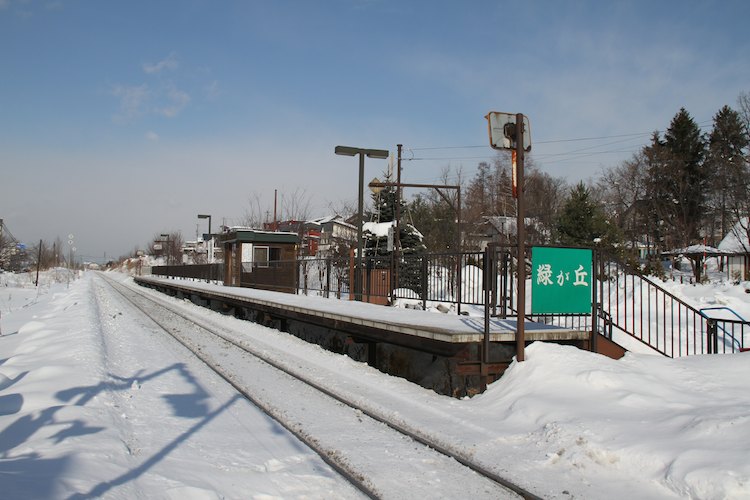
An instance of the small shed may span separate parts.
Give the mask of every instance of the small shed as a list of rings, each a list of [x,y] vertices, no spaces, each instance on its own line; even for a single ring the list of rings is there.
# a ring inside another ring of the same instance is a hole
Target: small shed
[[[239,286],[294,293],[296,292],[296,262],[299,239],[298,233],[265,231],[247,228],[230,228],[228,232],[221,234],[218,238],[224,253],[224,285],[229,286]]]
[[[715,248],[701,244],[697,244],[684,248],[675,249],[667,252],[662,252],[662,255],[668,256],[674,259],[675,257],[684,256],[690,260],[693,272],[696,282],[700,283],[702,279],[703,270],[706,258],[711,257],[720,257],[726,254]]]

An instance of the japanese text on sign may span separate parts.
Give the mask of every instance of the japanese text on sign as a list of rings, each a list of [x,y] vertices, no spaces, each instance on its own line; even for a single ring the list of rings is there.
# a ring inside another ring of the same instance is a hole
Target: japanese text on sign
[[[592,253],[590,249],[559,248],[549,247],[533,247],[532,252],[532,313],[540,314],[551,313],[591,313],[592,285]]]
[[[536,283],[542,285],[552,285],[556,284],[561,287],[570,282],[571,276],[569,271],[560,270],[554,278],[555,281],[552,280],[554,272],[551,264],[540,264],[536,271]],[[584,268],[582,264],[574,271],[574,280],[572,283],[573,286],[589,286],[589,284],[586,280],[589,273]]]

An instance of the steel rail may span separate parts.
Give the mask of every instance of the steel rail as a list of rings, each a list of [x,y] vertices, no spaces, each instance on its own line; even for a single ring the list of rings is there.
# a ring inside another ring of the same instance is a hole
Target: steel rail
[[[421,444],[447,457],[451,458],[481,476],[513,492],[525,499],[532,500],[542,500],[540,497],[483,466],[472,461],[464,455],[441,444],[428,435],[408,428],[381,415],[369,408],[363,406],[282,364],[257,350],[237,342],[215,330],[221,326],[206,323],[187,316],[160,301],[129,288],[127,289],[152,302],[156,303],[170,312],[190,322],[255,357],[269,365],[298,380],[340,403],[360,412],[372,419],[383,424]]]
[[[282,412],[265,403],[244,389],[239,383],[234,381],[230,373],[211,362],[195,348],[175,334],[173,330],[152,315],[119,288],[122,284],[116,284],[108,278],[103,278],[109,285],[136,309],[151,320],[161,329],[193,354],[211,370],[217,374],[247,400],[297,438],[312,450],[327,464],[358,490],[371,499],[377,499],[381,498],[376,489],[363,477],[356,471],[352,470],[344,463],[340,463],[312,437],[296,428],[285,420]],[[131,292],[158,305],[173,314],[177,315],[214,335],[226,340],[223,336],[174,310],[158,303],[150,297],[123,286]]]

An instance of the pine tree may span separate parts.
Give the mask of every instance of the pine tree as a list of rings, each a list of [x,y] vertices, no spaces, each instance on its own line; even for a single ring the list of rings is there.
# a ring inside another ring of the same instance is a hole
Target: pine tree
[[[652,231],[653,240],[662,250],[687,246],[698,239],[699,229],[703,227],[708,197],[708,173],[704,164],[705,142],[697,125],[683,107],[674,117],[662,141],[657,131],[652,137],[652,144],[642,149],[648,171],[647,180],[648,225]]]
[[[592,199],[590,190],[581,182],[571,190],[570,197],[563,207],[560,215],[557,220],[556,229],[557,238],[561,244],[568,245],[590,247],[597,242],[604,247],[611,247],[620,241],[619,234],[615,226],[609,223],[602,210]]]
[[[705,151],[705,142],[701,136],[700,129],[686,110],[682,107],[671,123],[665,134],[664,146],[669,154],[667,158],[668,171],[671,178],[669,184],[672,203],[676,205],[675,228],[677,232],[677,243],[683,246],[688,246],[698,238],[698,230],[701,226],[706,207],[708,175],[703,163]]]
[[[372,195],[374,211],[370,215],[371,221],[382,223],[393,223],[396,219],[396,204],[400,203],[399,239],[401,251],[399,261],[399,287],[411,289],[418,293],[422,292],[421,275],[421,257],[426,251],[422,234],[412,225],[405,222],[404,218],[407,212],[405,203],[397,198],[398,193],[395,187],[389,186],[384,188],[378,193]],[[369,231],[365,231],[365,257],[390,257],[392,253],[387,250],[387,236],[379,236]],[[375,267],[390,267],[390,259],[381,258],[374,262]],[[390,175],[385,174],[386,182],[390,182]]]
[[[710,188],[712,196],[714,217],[712,222],[718,223],[718,240],[724,237],[729,229],[737,219],[746,204],[746,191],[744,187],[748,181],[748,167],[744,152],[748,146],[748,138],[746,129],[739,114],[728,106],[724,106],[714,117],[714,126],[708,138],[708,149],[706,163],[707,169],[710,173]]]
[[[647,168],[646,197],[647,210],[645,216],[645,225],[648,230],[649,239],[661,250],[665,250],[672,246],[671,237],[667,229],[674,227],[674,213],[673,192],[675,188],[671,181],[672,177],[668,170],[668,164],[666,160],[668,153],[658,132],[653,132],[651,140],[651,144],[643,148],[643,156]]]

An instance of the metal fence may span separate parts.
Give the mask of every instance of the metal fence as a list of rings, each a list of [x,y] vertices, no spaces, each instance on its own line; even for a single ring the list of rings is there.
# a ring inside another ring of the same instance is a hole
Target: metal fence
[[[593,314],[560,314],[530,315],[531,300],[526,300],[526,318],[563,327],[589,331],[595,326],[596,331],[610,338],[617,332],[627,335],[670,357],[709,353],[728,353],[749,348],[750,323],[735,313],[713,308],[699,310],[663,288],[657,281],[641,275],[639,271],[599,251],[594,251],[593,298]],[[385,304],[406,300],[407,307],[424,308],[438,306],[460,313],[469,306],[488,307],[494,317],[516,316],[517,312],[517,293],[515,248],[508,246],[491,246],[487,251],[454,253],[404,255],[395,262],[390,256],[363,258],[363,301]],[[302,257],[295,261],[277,261],[263,269],[242,270],[242,285],[256,286],[249,277],[260,278],[262,271],[272,277],[283,269],[285,275],[291,272],[295,277],[281,281],[269,289],[345,300],[351,298],[355,266],[352,258],[318,258]],[[153,274],[211,280],[222,279],[222,264],[205,265],[153,267]],[[524,263],[530,267],[532,253],[530,248]]]
[[[593,322],[596,321],[596,331],[611,339],[616,332],[624,334],[669,357],[678,357],[687,355],[736,352],[745,349],[750,341],[750,323],[732,311],[733,315],[716,313],[715,308],[698,309],[665,289],[656,280],[642,275],[639,270],[597,250],[594,254],[594,290],[593,303],[596,308],[594,315],[546,315],[534,316],[533,320],[565,327],[591,331]]]
[[[223,264],[218,263],[214,264],[177,265],[153,266],[151,269],[151,275],[174,277],[181,278],[190,278],[211,281],[221,280],[223,277]]]
[[[736,352],[746,347],[745,334],[750,332],[750,325],[745,319],[738,316],[729,318],[714,314],[710,309],[699,310],[663,288],[656,281],[644,276],[630,266],[611,258],[600,258],[597,275],[600,313],[605,331],[620,330],[666,355],[672,357],[697,354]]]

